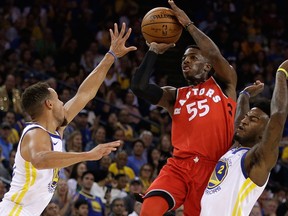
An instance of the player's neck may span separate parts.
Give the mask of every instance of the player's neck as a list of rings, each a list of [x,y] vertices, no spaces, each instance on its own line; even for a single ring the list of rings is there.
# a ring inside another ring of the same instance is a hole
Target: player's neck
[[[235,141],[232,147],[235,148],[240,148],[245,146],[240,145],[242,144],[237,141]]]
[[[33,119],[32,122],[33,123],[37,124],[41,126],[46,129],[46,130],[52,134],[55,134],[56,128],[50,123],[52,122],[48,122],[45,120],[37,119]]]
[[[194,79],[192,80],[188,80],[189,87],[190,86],[192,86],[193,87],[205,82],[207,80],[199,79]]]

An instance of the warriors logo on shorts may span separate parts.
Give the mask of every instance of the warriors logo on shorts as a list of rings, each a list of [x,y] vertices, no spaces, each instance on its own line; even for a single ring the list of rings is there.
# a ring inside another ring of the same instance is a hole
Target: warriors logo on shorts
[[[221,183],[224,179],[226,176],[228,172],[228,165],[226,161],[219,160],[216,166],[209,180],[207,188],[210,189],[212,189],[216,187],[221,184]]]

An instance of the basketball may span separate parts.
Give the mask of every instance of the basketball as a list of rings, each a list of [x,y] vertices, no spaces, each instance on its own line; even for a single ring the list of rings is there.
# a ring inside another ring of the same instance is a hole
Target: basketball
[[[176,17],[173,12],[170,8],[162,7],[157,7],[147,12],[142,21],[141,26],[141,31],[144,38],[148,43],[154,42],[159,43],[176,43],[179,39],[182,33],[183,28]]]

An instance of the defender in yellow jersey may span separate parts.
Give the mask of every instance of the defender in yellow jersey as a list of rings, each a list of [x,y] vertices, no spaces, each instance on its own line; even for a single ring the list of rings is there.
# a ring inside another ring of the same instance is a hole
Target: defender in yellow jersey
[[[254,85],[246,87],[240,94],[237,103],[237,107],[235,125],[234,145],[229,151],[220,158],[211,176],[202,198],[201,203],[201,216],[248,216],[257,200],[262,193],[268,181],[271,169],[275,166],[278,157],[279,145],[287,115],[288,109],[288,96],[286,79],[288,79],[288,59],[279,66],[276,75],[276,80],[271,105],[269,101],[256,104],[250,111],[249,108],[249,98],[256,95],[263,90],[264,84],[257,80]]]

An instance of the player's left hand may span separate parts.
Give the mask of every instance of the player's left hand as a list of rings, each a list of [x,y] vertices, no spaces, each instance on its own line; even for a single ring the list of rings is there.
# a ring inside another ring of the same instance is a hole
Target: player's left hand
[[[111,29],[109,29],[111,40],[110,50],[115,53],[115,54],[118,58],[123,56],[127,54],[128,52],[137,50],[137,47],[133,46],[126,47],[125,44],[130,35],[132,31],[132,30],[130,27],[126,33],[125,34],[126,28],[126,24],[122,22],[122,26],[120,32],[118,31],[118,27],[117,23],[114,23],[114,31]]]
[[[98,160],[102,158],[104,156],[109,154],[113,151],[115,151],[118,149],[116,148],[120,146],[120,140],[116,140],[118,141],[108,142],[110,143],[99,144],[94,148],[88,152],[87,153],[87,160]]]

